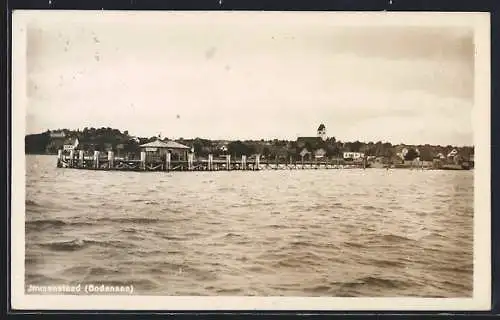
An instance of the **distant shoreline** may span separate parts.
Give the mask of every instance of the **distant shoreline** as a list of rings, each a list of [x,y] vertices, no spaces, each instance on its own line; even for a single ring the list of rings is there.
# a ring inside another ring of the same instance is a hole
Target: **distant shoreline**
[[[79,130],[62,129],[25,136],[25,155],[56,155],[61,150],[66,157],[70,154],[69,150],[83,151],[87,156],[101,151],[101,157],[106,158],[105,154],[111,152],[117,159],[137,160],[147,145],[164,146],[170,143],[177,146],[181,144],[184,154],[173,154],[187,161],[188,155],[197,161],[206,161],[208,157],[224,158],[228,155],[235,160],[245,156],[249,159],[258,155],[262,162],[285,164],[311,162],[327,166],[338,164],[370,167],[375,166],[384,168],[390,166],[395,169],[428,168],[450,170],[461,170],[461,164],[466,170],[474,166],[474,146],[412,145],[400,143],[396,145],[386,142],[341,141],[332,136],[327,137],[320,124],[317,134],[306,137],[299,137],[295,140],[215,140],[198,138],[174,140],[157,136],[143,138],[130,135],[127,130],[123,131],[111,128],[86,128]],[[151,157],[160,159],[164,151],[151,147],[148,151]],[[179,163],[182,168],[186,163]],[[162,166],[161,162],[154,164]]]

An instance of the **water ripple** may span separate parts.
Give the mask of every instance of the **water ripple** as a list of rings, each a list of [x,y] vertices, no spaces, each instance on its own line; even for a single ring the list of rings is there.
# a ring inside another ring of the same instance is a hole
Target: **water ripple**
[[[27,156],[26,219],[26,251],[25,266],[27,284],[47,284],[89,281],[112,284],[134,284],[136,294],[182,295],[367,296],[471,297],[472,291],[473,171],[453,171],[317,170],[242,172],[153,173],[85,171],[57,169],[52,156]]]

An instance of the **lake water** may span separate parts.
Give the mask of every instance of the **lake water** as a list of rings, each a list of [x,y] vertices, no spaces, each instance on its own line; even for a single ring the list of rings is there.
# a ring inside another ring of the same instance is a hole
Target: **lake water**
[[[55,156],[27,156],[26,161],[26,284],[41,285],[90,283],[117,285],[134,285],[134,295],[227,295],[360,297],[367,296],[394,297],[471,297],[473,284],[473,171],[431,171],[378,169],[202,172],[116,172],[57,169]]]

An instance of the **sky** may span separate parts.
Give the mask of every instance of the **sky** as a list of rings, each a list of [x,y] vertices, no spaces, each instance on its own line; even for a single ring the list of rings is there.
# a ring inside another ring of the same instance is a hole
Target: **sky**
[[[274,15],[256,12],[252,14],[226,13],[181,13],[163,12],[140,19],[138,14],[118,18],[102,13],[97,16],[81,15],[71,19],[56,19],[39,15],[28,24],[26,56],[27,80],[27,133],[37,133],[56,128],[113,127],[140,136],[160,135],[171,138],[248,139],[281,139],[294,140],[299,136],[315,136],[320,122],[326,125],[327,135],[343,141],[384,141],[413,144],[472,145],[473,139],[471,114],[474,101],[474,45],[472,28],[447,26],[340,25],[328,14],[293,14]]]

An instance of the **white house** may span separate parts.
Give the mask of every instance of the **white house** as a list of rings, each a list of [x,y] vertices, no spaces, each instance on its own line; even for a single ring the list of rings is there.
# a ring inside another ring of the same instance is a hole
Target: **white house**
[[[73,138],[70,138],[66,140],[63,146],[63,150],[65,151],[69,151],[73,150],[77,148],[79,144],[79,141],[77,137]]]
[[[400,152],[396,154],[403,160],[405,160],[405,158],[408,152],[408,150],[405,146],[404,148],[402,148]]]
[[[317,160],[318,159],[324,158],[326,155],[326,151],[322,148],[319,149],[314,152],[314,155]]]
[[[356,152],[344,152],[343,154],[343,158],[346,159],[357,159],[364,158],[364,153]]]
[[[458,156],[458,151],[456,149],[452,149],[454,150],[450,151],[450,153],[448,153],[447,157],[450,158],[452,158],[456,156],[457,154]]]
[[[64,131],[51,131],[50,133],[50,137],[53,138],[64,138],[66,137],[66,133],[65,135]]]

